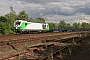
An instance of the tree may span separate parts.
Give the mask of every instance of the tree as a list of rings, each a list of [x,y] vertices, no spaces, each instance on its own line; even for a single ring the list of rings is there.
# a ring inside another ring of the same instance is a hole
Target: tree
[[[32,18],[28,18],[28,21],[33,22],[37,22]]]
[[[65,29],[69,31],[70,30],[72,30],[72,26],[68,23],[66,23],[66,25]]]
[[[66,25],[67,28],[70,28],[71,26],[68,22]]]
[[[16,14],[15,14],[11,12],[10,13],[5,15],[5,17],[6,17],[8,21],[7,22],[9,25],[10,29],[13,29],[14,23],[16,19]]]
[[[43,18],[36,18],[36,22],[45,23],[45,19]]]
[[[51,30],[53,30],[51,31],[55,30],[55,23],[51,22],[49,24],[48,22],[50,29]]]
[[[81,27],[80,23],[74,23],[73,25],[73,29],[76,30],[82,29],[81,28]]]
[[[0,29],[1,27],[0,32],[2,34],[9,34],[8,27],[7,28],[7,23],[5,22],[0,22]]]
[[[58,29],[60,30],[64,30],[66,28],[67,24],[64,20],[61,20],[58,25]]]
[[[8,26],[7,21],[8,21],[6,17],[4,16],[0,16],[0,34],[8,34]]]
[[[3,16],[0,16],[0,21],[5,22],[7,22],[7,18]]]
[[[18,20],[28,20],[28,14],[24,11],[22,11],[18,14],[17,19]]]
[[[90,24],[85,22],[83,22],[81,26],[83,30],[84,29],[90,29]]]

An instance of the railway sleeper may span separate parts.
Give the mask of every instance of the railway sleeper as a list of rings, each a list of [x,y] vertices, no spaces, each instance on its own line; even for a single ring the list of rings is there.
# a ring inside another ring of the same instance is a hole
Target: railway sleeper
[[[6,44],[10,46],[15,50],[17,50],[14,46],[9,43]]]

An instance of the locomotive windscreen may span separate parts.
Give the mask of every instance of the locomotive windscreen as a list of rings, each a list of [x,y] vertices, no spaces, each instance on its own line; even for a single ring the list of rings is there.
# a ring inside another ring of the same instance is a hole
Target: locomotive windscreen
[[[21,22],[18,21],[14,24],[16,25],[20,25]]]
[[[47,28],[46,27],[46,25],[42,25],[43,29]]]

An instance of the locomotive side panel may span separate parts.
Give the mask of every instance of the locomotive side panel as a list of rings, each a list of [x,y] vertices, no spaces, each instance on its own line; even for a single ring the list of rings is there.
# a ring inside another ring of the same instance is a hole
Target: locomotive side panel
[[[25,28],[27,30],[44,30],[42,26],[44,24],[38,23],[32,23],[28,24]]]

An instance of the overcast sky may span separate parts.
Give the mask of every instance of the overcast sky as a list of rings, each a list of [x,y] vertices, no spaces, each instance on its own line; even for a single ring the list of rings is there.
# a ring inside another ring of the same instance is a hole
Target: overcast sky
[[[20,11],[24,10],[28,13],[29,17],[35,18],[40,17],[45,18],[46,22],[57,22],[57,24],[60,20],[64,20],[68,23],[81,22],[90,22],[90,0],[0,0],[0,16],[2,16],[10,12],[10,6],[12,6],[16,13],[17,15]]]

